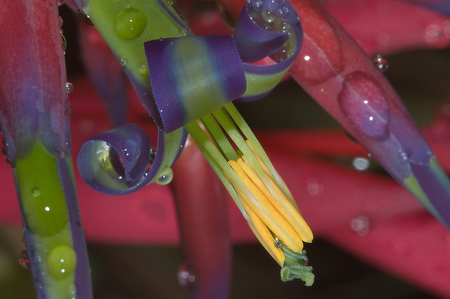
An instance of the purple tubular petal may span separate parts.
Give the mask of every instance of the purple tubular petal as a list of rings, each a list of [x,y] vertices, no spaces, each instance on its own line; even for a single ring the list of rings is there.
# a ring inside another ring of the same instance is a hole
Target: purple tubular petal
[[[80,149],[77,160],[77,164],[79,172],[84,181],[93,189],[105,194],[114,195],[128,194],[139,190],[151,182],[157,175],[160,170],[164,167],[163,162],[166,153],[165,143],[170,142],[172,147],[176,148],[176,153],[169,163],[169,167],[175,161],[181,151],[187,136],[185,130],[180,131],[179,134],[174,134],[175,138],[159,132],[155,158],[149,171],[146,173],[150,158],[150,139],[144,130],[133,124],[127,124],[112,130],[92,137],[85,142]]]
[[[234,36],[240,55],[244,61],[255,61],[259,59],[264,58],[263,54],[269,55],[275,53],[278,63],[270,65],[253,65],[244,63],[244,68],[246,76],[248,80],[247,92],[237,100],[247,102],[257,100],[268,94],[279,82],[284,74],[292,64],[300,51],[303,40],[303,32],[300,20],[292,5],[286,0],[251,0],[246,2],[244,7],[240,14]],[[289,54],[279,60],[278,52],[285,50]],[[261,79],[272,82],[273,83],[258,86]],[[261,36],[264,32],[269,36],[266,40]],[[268,11],[272,14],[269,23],[267,15]],[[280,41],[288,37],[285,45]],[[259,41],[265,42],[265,44],[259,45],[255,42]],[[287,46],[288,42],[292,45],[288,48]],[[267,14],[263,18],[262,14]],[[253,53],[256,57],[251,57]],[[284,50],[280,47],[286,47]],[[271,41],[269,37],[273,37]]]
[[[210,36],[174,38],[155,40],[144,43],[145,51],[149,68],[149,75],[156,104],[163,124],[164,132],[171,132],[216,110],[245,93],[246,83],[243,67],[232,36],[222,35],[210,35]]]
[[[264,58],[272,54],[284,44],[288,37],[287,33],[267,30],[259,26],[252,20],[246,7],[252,4],[247,4],[241,11],[233,36],[234,36],[239,53],[243,62],[255,62]]]
[[[85,299],[92,298],[92,289],[90,275],[89,259],[88,258],[83,227],[82,228],[80,213],[76,193],[76,188],[74,184],[74,181],[71,176],[73,172],[71,168],[71,158],[58,158],[58,169],[65,195],[67,207],[68,207],[70,228],[72,236],[73,248],[77,255],[77,263],[75,271],[75,281],[76,297]]]

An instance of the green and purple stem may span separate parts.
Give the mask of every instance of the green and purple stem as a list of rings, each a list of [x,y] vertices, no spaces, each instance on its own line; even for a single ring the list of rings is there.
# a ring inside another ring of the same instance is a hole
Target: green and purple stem
[[[1,46],[0,51],[0,121],[3,133],[6,157],[13,168],[24,228],[24,232],[36,294],[38,299],[92,298],[89,265],[83,231],[79,212],[71,158],[70,131],[69,123],[70,107],[66,90],[66,76],[63,47],[60,31],[60,20],[58,14],[57,1],[17,0],[1,0],[0,20],[3,29],[0,33]]]

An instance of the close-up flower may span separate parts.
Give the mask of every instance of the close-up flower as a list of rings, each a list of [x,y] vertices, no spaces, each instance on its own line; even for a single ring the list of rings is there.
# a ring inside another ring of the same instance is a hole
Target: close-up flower
[[[15,298],[249,298],[273,295],[266,288],[281,296],[303,294],[312,298],[347,297],[368,297],[373,287],[375,298],[398,298],[422,292],[448,298],[450,205],[448,104],[445,70],[450,42],[450,22],[447,1],[345,0],[220,0],[213,2],[146,0],[40,0],[0,0],[0,43],[0,129],[6,161],[1,161],[2,198],[0,238],[6,245],[0,248],[0,296]],[[357,287],[365,276],[350,275],[364,270],[327,261],[317,252],[329,250],[336,260],[343,255],[324,245],[324,239],[366,262],[411,284],[382,285],[380,278],[367,280],[366,295]],[[236,245],[258,242],[272,260],[272,266],[253,266],[242,272],[240,267],[256,258],[249,251],[243,260]],[[251,291],[236,282],[251,278],[256,284],[262,273],[272,276],[265,287]],[[22,273],[8,264],[10,250],[24,246],[18,262],[30,271]],[[346,291],[343,279],[326,280],[324,269],[338,269],[338,277],[359,281]],[[413,63],[419,72],[410,72],[411,63],[398,63],[409,52],[429,60],[425,63]],[[307,102],[313,98],[337,123]],[[16,288],[13,278],[28,281],[29,287]],[[119,252],[124,245],[124,253],[108,263],[108,253]],[[433,71],[429,79],[420,74],[420,67]],[[286,284],[274,288],[276,276]],[[140,283],[127,289],[127,281]],[[130,259],[138,247],[143,251]],[[180,254],[170,253],[179,246]],[[178,279],[179,289],[171,287]],[[432,114],[442,105],[437,117]]]

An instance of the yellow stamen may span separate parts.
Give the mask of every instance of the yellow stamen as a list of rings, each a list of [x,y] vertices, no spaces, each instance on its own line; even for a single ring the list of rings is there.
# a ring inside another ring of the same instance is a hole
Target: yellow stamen
[[[299,213],[296,208],[292,206],[290,202],[283,193],[278,187],[270,176],[267,178],[272,188],[276,194],[274,195],[270,193],[268,188],[264,184],[260,178],[256,173],[244,155],[243,157],[244,161],[239,158],[238,163],[252,182],[256,185],[269,201],[272,205],[281,215],[293,228],[301,238],[304,242],[311,242],[313,238],[312,232],[309,227]]]
[[[259,241],[276,262],[281,266],[283,266],[285,259],[284,255],[280,248],[275,247],[273,237],[265,225],[251,209],[246,203],[244,199],[245,195],[238,189],[237,193],[242,202],[244,207],[246,210],[249,217],[248,223],[253,232]]]
[[[237,161],[228,161],[229,164],[242,182],[243,182],[247,190],[240,190],[246,195],[243,199],[260,219],[266,224],[269,229],[285,243],[287,247],[296,252],[300,252],[303,247],[303,243],[300,237],[282,215],[281,216],[264,195],[248,177]]]

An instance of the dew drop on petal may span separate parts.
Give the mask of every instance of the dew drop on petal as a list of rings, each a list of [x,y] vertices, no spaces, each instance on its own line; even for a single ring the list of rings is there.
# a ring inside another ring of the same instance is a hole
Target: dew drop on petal
[[[123,153],[128,161],[134,161],[138,159],[140,155],[140,148],[138,143],[133,140],[126,140],[123,145],[122,150]]]
[[[74,88],[72,83],[68,82],[66,82],[65,87],[67,93],[71,93],[72,92]]]
[[[356,71],[345,78],[342,89],[338,97],[338,101],[340,108],[354,128],[366,137],[372,138],[376,140],[384,140],[389,137],[389,132],[388,128],[390,113],[389,106],[386,95],[382,89],[377,83],[375,79],[360,71]]]
[[[173,177],[173,173],[172,169],[168,166],[166,166],[159,174],[159,176],[155,183],[157,183],[161,185],[165,185],[170,183]]]
[[[277,248],[281,248],[283,245],[283,243],[277,236],[274,240],[274,246]]]
[[[19,259],[19,263],[23,268],[28,269],[30,268],[30,263],[27,251],[25,250],[23,250],[20,254]]]
[[[381,72],[385,72],[388,68],[389,66],[388,62],[384,57],[380,55],[376,55],[373,59],[374,66],[377,67],[375,68]]]
[[[50,275],[56,279],[59,280],[63,279],[74,273],[76,265],[77,256],[75,251],[72,247],[65,245],[58,245],[52,249],[49,253],[47,257],[48,263],[48,267]]]
[[[147,17],[144,12],[138,9],[132,8],[126,8],[118,13],[115,19],[114,24],[114,28],[116,35],[120,38],[124,40],[130,40],[134,39],[138,37],[142,34],[145,29],[147,25]]]

